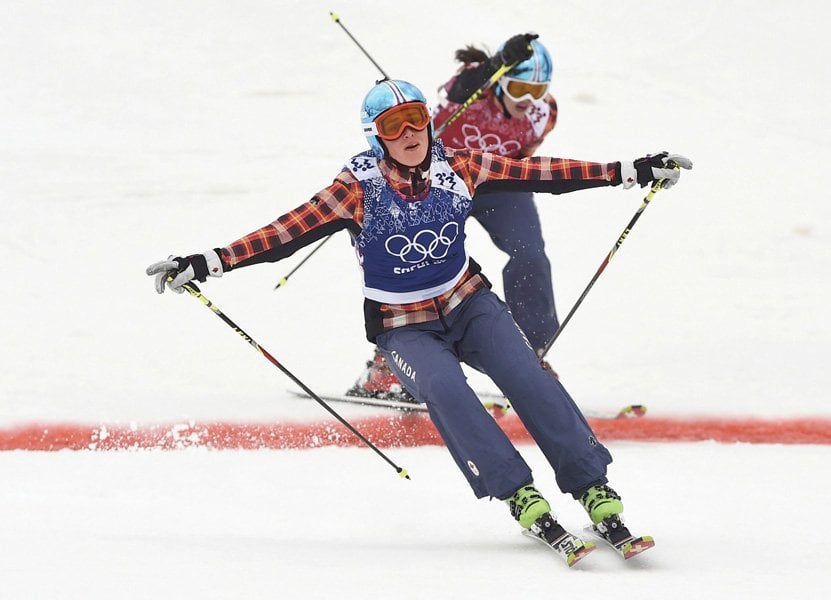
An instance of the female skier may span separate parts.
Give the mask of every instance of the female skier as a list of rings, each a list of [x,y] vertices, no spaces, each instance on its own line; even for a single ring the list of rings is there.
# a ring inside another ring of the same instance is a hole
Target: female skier
[[[557,122],[557,104],[549,89],[553,71],[551,55],[535,34],[518,34],[504,42],[492,57],[474,46],[458,49],[454,57],[463,65],[441,88],[441,101],[433,116],[434,124],[442,130],[439,136],[447,147],[481,150],[515,158],[531,157]],[[534,349],[540,354],[559,326],[555,305],[550,262],[546,254],[540,221],[532,191],[520,189],[491,190],[483,189],[476,192],[470,215],[481,224],[495,245],[510,257],[502,270],[504,299],[517,323]],[[374,355],[346,395],[387,398],[408,402],[415,402],[392,372],[376,345]],[[458,109],[503,65],[515,66],[461,113],[451,120]],[[546,360],[541,360],[541,367],[558,376]]]
[[[572,565],[594,546],[565,531],[534,484],[530,468],[466,382],[461,362],[487,373],[506,396],[553,469],[559,488],[581,502],[598,532],[613,544],[632,546],[632,538],[621,520],[622,504],[619,495],[607,485],[606,468],[612,459],[560,382],[540,368],[538,358],[502,302],[490,289],[489,283],[465,248],[465,221],[478,192],[517,189],[561,193],[602,186],[643,186],[662,179],[668,188],[680,178],[677,167],[692,168],[689,159],[663,153],[629,162],[600,163],[544,157],[519,160],[476,150],[454,150],[433,139],[432,122],[423,93],[412,84],[398,80],[383,80],[370,89],[362,103],[361,122],[371,149],[352,157],[331,184],[295,209],[225,247],[157,262],[146,268],[159,294],[168,286],[179,293],[189,280],[203,281],[252,264],[277,261],[345,227],[353,237],[362,273],[367,340],[377,344],[407,390],[420,402],[426,403],[431,419],[476,496],[502,498],[525,531],[544,540]]]

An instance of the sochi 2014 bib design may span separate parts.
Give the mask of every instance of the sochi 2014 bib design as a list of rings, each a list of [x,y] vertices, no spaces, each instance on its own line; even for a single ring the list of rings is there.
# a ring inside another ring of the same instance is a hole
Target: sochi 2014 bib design
[[[355,248],[364,272],[364,293],[369,298],[388,303],[402,303],[413,302],[450,289],[466,269],[468,259],[464,246],[464,222],[470,210],[471,198],[466,186],[446,161],[441,144],[434,144],[431,167],[431,186],[425,198],[415,201],[407,201],[392,189],[383,178],[373,156],[365,154],[354,157],[348,166],[364,189],[364,210],[363,229],[355,240]]]

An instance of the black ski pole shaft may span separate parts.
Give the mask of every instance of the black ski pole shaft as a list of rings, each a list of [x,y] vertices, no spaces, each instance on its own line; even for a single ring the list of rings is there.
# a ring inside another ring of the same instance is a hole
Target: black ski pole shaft
[[[664,179],[655,182],[652,186],[649,192],[643,200],[641,205],[629,222],[626,227],[600,265],[598,269],[576,302],[551,338],[546,344],[539,356],[540,361],[544,358],[587,295],[595,283],[607,266],[616,252],[620,247],[649,203],[657,192],[662,188]]]
[[[462,104],[448,118],[445,122],[434,131],[434,136],[437,137],[478,99],[504,75],[517,65],[514,63],[510,65],[501,65],[493,75],[479,88]],[[380,72],[384,78],[389,79],[389,77],[378,64],[361,45],[341,22],[339,17],[334,13],[330,11],[330,16],[334,22],[338,24],[343,30]]]
[[[244,331],[207,298],[201,292],[195,284],[187,283],[182,286],[191,295],[207,307],[237,333],[242,339],[246,341],[270,362],[279,369],[294,382],[309,396],[319,404],[365,444],[396,470],[402,478],[410,479],[407,470],[397,465],[369,440],[324,401],[250,336]],[[169,282],[173,277],[168,277]]]
[[[388,75],[384,71],[378,64],[341,22],[339,17],[334,12],[329,12],[330,16],[334,22],[338,24],[349,37],[380,72],[385,79],[389,79]]]
[[[335,23],[337,23],[346,34],[372,63],[377,68],[384,78],[390,78],[380,66],[342,23],[338,15],[330,11],[330,16]],[[281,278],[275,286],[274,290],[287,284],[289,277],[296,271],[327,241],[332,237],[329,235],[308,254],[289,274]]]
[[[287,284],[290,277],[313,255],[331,238],[333,234],[331,234],[325,238],[299,263],[286,275],[279,279],[278,283],[275,285],[274,290],[278,289],[278,288]]]

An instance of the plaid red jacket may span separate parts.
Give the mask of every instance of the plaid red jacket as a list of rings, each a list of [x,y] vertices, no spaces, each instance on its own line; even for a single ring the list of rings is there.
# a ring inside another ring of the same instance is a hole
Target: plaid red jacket
[[[363,219],[363,194],[361,185],[345,167],[330,185],[296,208],[268,224],[217,250],[225,272],[254,264],[278,261],[339,230],[346,229],[356,236],[361,230]],[[619,163],[596,163],[567,159],[540,157],[513,159],[473,150],[457,150],[446,148],[444,152],[451,167],[466,184],[472,197],[476,189],[511,189],[559,194],[588,188],[621,184]],[[435,298],[415,303],[396,305],[379,303],[365,299],[365,319],[368,339],[373,342],[379,333],[397,327],[441,319],[477,290],[490,286],[472,260],[468,272],[453,289]],[[382,159],[379,165],[388,184],[406,198],[415,199],[408,175]]]

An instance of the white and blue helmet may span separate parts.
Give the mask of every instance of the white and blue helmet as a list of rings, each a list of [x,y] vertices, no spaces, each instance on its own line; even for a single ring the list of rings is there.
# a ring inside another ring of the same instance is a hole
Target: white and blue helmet
[[[519,63],[505,75],[506,79],[518,80],[533,83],[550,83],[553,71],[553,63],[550,54],[542,43],[535,39],[530,42],[533,52],[531,57]],[[497,93],[502,92],[501,87],[497,87]],[[504,44],[498,49],[498,53],[502,51]]]
[[[375,131],[374,122],[382,113],[391,108],[409,102],[419,102],[427,105],[426,97],[414,84],[401,80],[386,80],[379,81],[366,95],[361,106],[361,121],[363,130],[370,146],[378,159],[384,158],[386,152]],[[428,129],[432,141],[433,127],[431,122]]]

